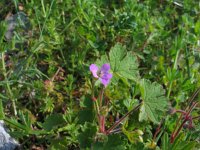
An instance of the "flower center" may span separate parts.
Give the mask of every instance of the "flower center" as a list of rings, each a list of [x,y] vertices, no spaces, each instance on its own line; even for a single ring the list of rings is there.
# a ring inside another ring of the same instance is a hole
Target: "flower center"
[[[97,71],[97,75],[100,79],[103,75],[103,74],[101,70],[99,70]]]

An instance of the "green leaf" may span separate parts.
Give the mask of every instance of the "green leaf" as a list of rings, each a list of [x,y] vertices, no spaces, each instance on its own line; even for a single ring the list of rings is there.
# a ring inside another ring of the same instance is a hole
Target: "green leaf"
[[[140,142],[138,142],[136,143],[131,145],[129,149],[130,150],[145,150],[144,144]]]
[[[62,150],[66,150],[66,146],[68,145],[68,141],[67,143],[68,139],[66,137],[65,138],[53,139],[51,142],[50,149],[53,150],[59,150],[57,149]]]
[[[92,143],[94,142],[94,138],[96,134],[97,130],[97,129],[96,125],[95,125],[91,123],[86,122],[82,128],[82,132],[78,135],[78,140],[80,144],[80,147],[83,148],[90,148]]]
[[[143,104],[140,109],[139,120],[139,121],[148,120],[148,119],[153,122],[155,123],[159,123],[159,121],[162,116],[166,110],[167,106],[167,99],[165,96],[165,91],[161,85],[155,82],[151,83],[149,80],[143,79],[142,81],[141,79],[140,86],[141,95],[143,102]]]
[[[117,75],[121,77],[122,78],[134,80],[137,80],[139,76],[138,65],[137,58],[130,52],[127,53],[126,48],[119,43],[118,43],[113,47],[111,49],[109,55],[111,67],[112,72],[113,70],[114,75]]]
[[[195,148],[197,143],[194,141],[189,142],[185,141],[181,142],[178,148],[178,149],[183,150],[194,150],[194,148]]]
[[[169,143],[170,145],[169,141],[169,137],[167,132],[165,132],[162,138],[162,150],[169,150]]]
[[[0,119],[3,120],[5,116],[4,114],[3,103],[2,105],[2,100],[0,100]]]
[[[200,34],[200,21],[197,21],[195,25],[195,32],[199,34]]]
[[[81,104],[80,102],[81,108],[82,109],[78,112],[78,116],[79,122],[80,124],[84,124],[86,122],[91,122],[93,121],[95,116],[93,104],[94,104],[94,102],[91,98],[90,96],[83,96],[81,99]]]
[[[132,131],[137,129],[144,130],[147,126],[148,124],[145,122],[141,124],[142,123],[138,121],[139,119],[139,112],[133,112],[135,113],[131,113],[128,118],[123,125],[123,129],[124,128],[128,131]]]
[[[123,132],[128,138],[131,144],[132,143],[133,144],[139,142],[143,142],[143,140],[142,136],[143,132],[141,130],[137,130],[129,131],[124,128],[123,128],[122,132],[123,130]]]
[[[102,55],[100,59],[98,59],[95,63],[99,68],[104,64],[109,62],[108,57],[106,55]]]
[[[113,135],[109,135],[108,138],[108,140],[103,142],[97,142],[93,144],[93,149],[96,150],[122,150],[127,148],[125,148],[126,146],[126,142],[122,139],[120,135],[114,134]]]
[[[2,94],[0,94],[0,98],[4,100],[7,100],[10,99]]]
[[[53,129],[54,129],[60,125],[65,123],[65,121],[62,114],[53,114],[49,116],[48,116],[45,121],[42,125],[45,130],[50,131]]]
[[[1,22],[0,25],[0,42],[2,45],[6,31],[6,27],[7,29],[5,22]],[[2,49],[1,48],[1,50],[2,50]]]
[[[26,126],[20,123],[16,120],[13,118],[9,118],[5,117],[4,120],[6,123],[15,128],[19,129],[26,130]]]
[[[111,67],[113,71],[114,72],[115,72],[119,71],[119,67],[121,63],[121,62],[125,56],[126,54],[126,48],[119,43],[118,43],[113,47],[111,49],[109,55]]]
[[[119,67],[118,74],[122,77],[129,79],[135,80],[139,77],[138,64],[136,57],[130,52],[128,52],[126,56],[121,62],[120,66]]]
[[[195,147],[197,143],[193,141],[186,141],[184,140],[185,136],[184,133],[181,133],[176,139],[172,145],[171,146],[170,150],[193,150]]]
[[[22,122],[26,127],[27,132],[28,131],[31,131],[31,119],[29,117],[28,112],[25,112],[25,115],[22,111],[18,111],[20,112],[18,113],[19,117]]]

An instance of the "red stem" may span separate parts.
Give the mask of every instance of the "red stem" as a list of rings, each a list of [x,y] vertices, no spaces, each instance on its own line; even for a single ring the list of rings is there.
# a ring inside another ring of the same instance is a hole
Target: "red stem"
[[[100,129],[100,133],[105,133],[105,117],[103,116],[99,116],[99,121],[100,127],[99,131]]]
[[[200,88],[198,88],[194,93],[190,99],[189,100],[189,106],[191,104],[194,99],[200,91]]]
[[[194,102],[190,108],[190,105],[194,99],[200,91],[200,88],[198,88],[194,93],[191,98],[190,98],[188,103],[190,104],[186,107],[185,112],[187,112],[186,116],[188,116],[194,107],[197,103],[194,104]],[[174,141],[175,135],[177,133],[175,133],[181,119],[182,119],[183,115],[184,114],[181,114],[177,122],[174,130],[171,136],[171,140]],[[189,111],[186,110],[190,109],[189,110]]]
[[[161,130],[162,120],[157,128],[153,138],[153,141],[155,141],[157,135],[160,131]]]
[[[177,122],[173,132],[171,136],[171,139],[174,138],[175,133],[180,121],[181,121],[183,114],[181,114]]]
[[[171,137],[170,142],[173,143],[175,139],[178,135],[183,127],[184,124],[189,120],[190,120],[190,115],[191,111],[195,108],[198,102],[194,102],[190,108],[187,109],[189,109],[185,116],[185,119],[184,120],[179,127],[177,131],[176,132],[177,124],[174,131],[175,132],[173,132]],[[182,113],[180,117],[178,122],[176,123],[178,124],[180,120],[181,117],[182,119],[183,114],[182,116]]]
[[[187,114],[188,116],[194,108],[195,108],[198,103],[199,102],[194,102],[190,108]]]
[[[173,143],[175,139],[181,130],[183,126],[187,121],[187,119],[185,119],[179,127],[177,131],[173,134],[172,135],[170,141],[170,143]]]
[[[116,128],[120,123],[121,122],[130,114],[134,111],[135,111],[140,107],[141,103],[139,104],[133,109],[127,113],[115,123],[114,124],[113,126],[109,128],[106,132],[107,136],[111,131],[112,133],[112,130]]]
[[[188,113],[182,110],[176,110],[176,112],[183,114],[185,114]]]

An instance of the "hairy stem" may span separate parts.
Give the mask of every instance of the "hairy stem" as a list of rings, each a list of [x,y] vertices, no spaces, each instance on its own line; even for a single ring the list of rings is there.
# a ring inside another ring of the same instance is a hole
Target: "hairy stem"
[[[100,130],[99,128],[100,132],[101,133],[105,133],[105,116],[100,115],[99,117],[99,121],[100,125],[99,124]]]
[[[100,101],[99,102],[100,110],[102,106],[103,101],[102,103],[103,99],[104,89],[104,87],[102,87],[99,98]]]
[[[137,110],[141,105],[141,103],[137,105],[137,106],[127,113],[115,123],[114,124],[113,126],[109,128],[106,132],[107,135],[111,133],[113,129],[115,129],[120,123],[121,122],[129,115],[133,112]]]
[[[101,114],[101,112],[98,113],[99,119],[99,128],[101,133],[104,133],[105,131],[105,116]],[[103,86],[100,92],[99,101],[99,111],[102,111],[102,107],[103,105],[102,104],[104,91],[104,87]]]

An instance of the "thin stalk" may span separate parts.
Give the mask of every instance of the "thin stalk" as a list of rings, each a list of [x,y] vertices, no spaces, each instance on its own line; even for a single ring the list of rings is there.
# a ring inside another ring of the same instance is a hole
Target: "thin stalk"
[[[177,63],[180,51],[180,49],[179,49],[176,54],[175,61],[174,62],[173,69],[177,69]],[[167,95],[168,99],[169,98],[171,93],[173,81],[170,81],[169,89]]]
[[[187,113],[187,117],[189,115],[196,106],[198,103],[199,102],[194,102],[190,108]]]
[[[100,130],[100,133],[105,133],[105,116],[101,115],[99,117],[99,121],[100,125],[99,123]]]
[[[177,125],[178,127],[179,122],[183,115],[181,113],[181,115],[177,123],[174,131],[171,137],[171,140],[170,140],[172,144],[174,141],[174,140],[180,132],[183,127],[183,126],[189,119],[190,114],[194,108],[195,108],[198,103],[199,102],[194,102],[187,112],[184,120],[179,127],[177,131],[176,132]]]
[[[16,8],[17,12],[19,11],[18,8],[18,0],[14,0],[15,10]]]
[[[104,91],[104,87],[102,87],[100,94],[99,101],[100,99],[100,104],[99,105],[101,109],[102,106],[103,97]]]
[[[101,133],[104,133],[105,131],[105,116],[101,114],[101,112],[98,113],[99,124],[99,128]],[[102,103],[103,100],[104,88],[103,86],[100,92],[99,99],[99,111],[101,111],[102,110],[103,102]]]
[[[26,128],[20,124],[19,123],[15,123],[11,120],[5,117],[4,120],[4,121],[10,125],[11,125],[18,129],[26,130]]]
[[[62,69],[60,66],[54,75],[51,79],[52,83],[53,82],[55,78]]]
[[[100,109],[100,107],[98,103],[98,99],[95,98],[94,93],[94,80],[92,80],[92,92],[91,96],[92,94],[92,99],[94,102],[94,106],[96,110],[98,123],[99,125],[100,131],[101,133],[102,126],[102,122],[101,124],[102,120],[101,122],[102,118],[101,120]]]
[[[91,90],[92,93],[91,94],[93,99],[94,95],[94,79],[92,79],[92,86],[91,84],[92,88],[91,86],[92,92]]]
[[[111,134],[114,133],[118,133],[122,132],[122,129],[120,128],[116,128],[118,129],[115,129],[110,132]]]
[[[55,0],[52,0],[50,6],[48,13],[46,16],[41,30],[39,39],[40,41],[43,36],[43,33],[47,20],[50,15],[52,8],[53,5]]]
[[[44,17],[48,16],[46,14],[45,5],[44,7],[44,2],[45,1],[41,0],[42,8],[44,15]]]
[[[15,117],[17,114],[15,100],[13,96],[13,94],[11,90],[9,82],[7,76],[5,62],[4,56],[5,58],[4,52],[1,53],[2,60],[2,64],[3,74],[5,79],[7,91],[9,95],[10,100],[11,99],[13,110]]]
[[[193,94],[191,98],[189,100],[188,105],[185,110],[184,112],[188,112],[188,109],[191,113],[192,108],[193,110],[194,103],[192,104],[193,106],[190,107],[190,106],[192,102],[197,95],[200,91],[200,88],[198,88]],[[171,138],[174,138],[176,130],[179,124],[179,123],[181,120],[183,116],[183,114],[181,114],[177,122],[174,130],[171,136]],[[188,115],[188,113],[185,114]],[[195,105],[196,107],[196,104]]]
[[[188,112],[181,110],[176,110],[177,113],[186,114]]]
[[[173,84],[171,80],[170,83],[169,89],[167,94],[167,98],[169,98],[171,93],[172,85]]]
[[[97,116],[96,115],[97,118],[100,129],[101,129],[101,124],[100,115],[100,111],[99,107],[98,102],[96,99],[94,102],[94,106],[96,110]],[[94,97],[93,95],[92,100]]]
[[[95,105],[97,112],[98,115],[100,115],[100,111],[99,106],[97,101],[95,101]]]
[[[185,54],[186,64],[188,77],[189,78],[191,77],[190,73],[191,74],[190,72],[189,59],[188,59],[189,57],[187,45],[185,49]]]
[[[112,130],[116,128],[120,123],[121,122],[129,115],[133,112],[135,111],[140,107],[141,103],[139,104],[133,109],[127,113],[115,123],[114,124],[113,126],[109,128],[106,132],[107,136],[111,131],[112,133]]]
[[[92,91],[91,95],[92,95],[91,99],[94,101],[94,105],[96,109],[98,116],[100,112],[99,107],[97,100],[94,95],[94,80],[92,78],[92,88],[91,86]]]
[[[65,66],[67,67],[67,62],[64,55],[63,50],[64,49],[60,49],[60,53],[63,60]]]
[[[191,98],[190,98],[188,103],[189,103],[188,107],[185,109],[188,109],[194,99],[200,91],[200,88],[198,88],[193,94]]]
[[[153,141],[155,141],[158,134],[161,130],[161,126],[163,122],[162,120],[159,125],[156,129],[156,131],[153,137]]]
[[[173,69],[177,69],[177,64],[180,51],[180,50],[179,48],[176,54],[175,61],[174,62]]]
[[[175,138],[176,138],[179,133],[181,130],[183,126],[187,121],[189,119],[186,118],[179,127],[177,131],[175,132],[171,138],[171,141],[169,142],[173,143]]]
[[[177,122],[173,132],[171,136],[172,137],[174,137],[174,135],[176,131],[176,130],[178,127],[180,121],[181,121],[183,114],[181,114]]]

